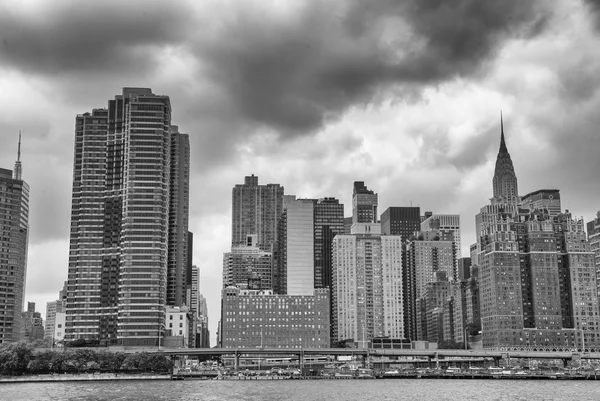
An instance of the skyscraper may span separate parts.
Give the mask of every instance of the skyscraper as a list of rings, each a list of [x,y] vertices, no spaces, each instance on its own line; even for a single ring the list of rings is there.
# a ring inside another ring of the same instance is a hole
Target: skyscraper
[[[333,256],[331,293],[332,299],[332,341],[352,339],[358,342],[361,347],[366,347],[373,338],[386,336],[395,339],[404,339],[403,320],[402,246],[401,236],[381,235],[381,227],[376,218],[377,202],[377,195],[367,189],[363,182],[355,182],[353,194],[353,223],[351,235],[335,235],[332,247]]]
[[[20,158],[20,148],[21,142],[19,134],[18,151],[14,171],[0,168],[0,344],[8,342],[18,341],[22,326],[21,313],[23,309],[27,264],[28,237],[29,231],[28,219],[29,213],[29,186],[22,178],[22,170]]]
[[[245,177],[244,184],[235,185],[232,191],[232,246],[242,245],[246,242],[247,235],[258,234],[258,247],[264,251],[272,251],[271,246],[277,238],[277,222],[282,212],[283,206],[283,196],[284,188],[277,184],[258,185],[258,177],[253,175]]]
[[[377,216],[378,195],[371,190],[370,190],[365,186],[363,181],[355,181],[353,188],[352,204],[353,210],[353,225],[360,223],[376,223],[378,215]]]
[[[182,274],[177,273],[181,269],[185,269],[186,239],[180,235],[187,232],[187,218],[179,215],[187,210],[187,138],[181,136],[171,124],[171,104],[168,96],[153,94],[149,88],[124,88],[122,94],[109,101],[107,109],[97,109],[76,117],[74,170],[66,315],[66,341],[81,338],[97,340],[101,343],[129,345],[157,345],[164,333],[167,287],[175,303],[180,302]],[[175,272],[169,276],[176,284],[167,286],[168,271]],[[173,227],[180,224],[184,226],[183,230]]]
[[[259,287],[253,289],[272,289],[272,256],[271,252],[262,251],[257,245],[256,241],[257,235],[249,235],[247,244],[243,246],[238,246],[232,247],[231,252],[223,253],[223,287],[231,286],[235,286],[241,289],[248,289],[254,286]]]
[[[180,306],[186,305],[186,288],[189,281],[188,272],[188,245],[189,193],[189,175],[190,155],[189,138],[187,134],[180,133],[177,126],[171,125],[170,130],[171,134],[169,191],[169,225],[168,248],[167,295],[167,305]]]
[[[519,198],[516,192],[516,180],[502,130],[500,148],[494,178],[494,195],[491,205],[484,206],[476,219],[478,232],[478,272],[480,299],[480,312],[484,347],[497,349],[540,350],[596,350],[600,348],[600,324],[594,255],[586,239],[583,221],[572,218],[570,213],[550,213],[546,205],[528,202],[529,209],[517,204]]]
[[[390,207],[385,210],[381,217],[381,230],[383,235],[399,235],[403,237],[403,242],[407,242],[416,232],[421,231],[421,224],[420,207]]]
[[[550,215],[554,216],[560,214],[562,210],[561,208],[560,191],[557,189],[543,189],[535,191],[521,197],[522,207],[533,210],[534,209],[545,211]]]
[[[501,201],[503,203],[515,205],[519,202],[517,178],[515,173],[513,164],[509,153],[506,146],[503,127],[503,120],[501,115],[501,136],[500,147],[496,162],[493,180],[493,196],[497,201]]]

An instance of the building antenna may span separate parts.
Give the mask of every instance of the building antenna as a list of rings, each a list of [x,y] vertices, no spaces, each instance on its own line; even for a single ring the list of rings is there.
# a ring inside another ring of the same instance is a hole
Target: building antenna
[[[17,161],[19,162],[20,161],[21,149],[21,130],[19,130],[19,134],[18,147]]]
[[[21,180],[22,174],[22,168],[20,159],[21,151],[21,130],[19,130],[18,150],[17,155],[17,161],[15,162],[14,175],[14,179],[19,180]]]

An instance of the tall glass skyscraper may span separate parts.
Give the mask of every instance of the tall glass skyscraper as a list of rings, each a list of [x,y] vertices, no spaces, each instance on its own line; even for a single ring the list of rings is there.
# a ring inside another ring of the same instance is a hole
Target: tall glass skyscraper
[[[21,314],[23,310],[25,282],[26,278],[28,241],[29,227],[28,223],[29,207],[29,185],[21,178],[20,143],[19,136],[19,147],[17,160],[14,171],[0,168],[0,344],[8,342],[18,341],[22,325]]]
[[[124,88],[122,94],[109,101],[108,107],[76,116],[73,188],[66,314],[66,340],[82,338],[108,344],[137,345],[156,345],[164,332],[165,307],[168,298],[177,305],[186,291],[177,287],[185,282],[187,221],[189,152],[187,141],[171,124],[171,104],[168,96],[156,95],[149,88]]]

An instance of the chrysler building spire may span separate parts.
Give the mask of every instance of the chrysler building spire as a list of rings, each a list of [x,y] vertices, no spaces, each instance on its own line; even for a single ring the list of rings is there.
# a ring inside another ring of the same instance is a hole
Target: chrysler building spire
[[[501,134],[499,151],[496,162],[493,180],[493,195],[495,199],[500,200],[505,203],[517,204],[518,200],[518,191],[517,178],[514,171],[514,167],[506,145],[503,126],[503,118],[501,112]]]

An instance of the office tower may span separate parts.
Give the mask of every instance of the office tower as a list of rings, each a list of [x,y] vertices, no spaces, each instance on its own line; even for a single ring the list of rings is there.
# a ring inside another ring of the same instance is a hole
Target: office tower
[[[98,340],[102,344],[121,344],[127,346],[156,346],[163,335],[169,269],[184,269],[185,237],[176,225],[185,224],[186,219],[178,215],[186,210],[187,140],[171,124],[171,104],[168,96],[154,94],[148,88],[124,88],[122,94],[109,101],[107,109],[96,109],[76,117],[74,169],[65,339],[69,341],[79,338]],[[176,289],[182,282],[175,273],[176,285],[169,285],[171,297],[180,303],[181,291]],[[173,154],[172,146],[179,148]],[[184,199],[176,199],[181,193]],[[172,174],[171,167],[178,170]]]
[[[462,255],[461,248],[462,246],[460,228],[460,215],[437,214],[431,213],[421,222],[421,231],[425,232],[428,231],[433,231],[437,230],[441,232],[451,232],[454,238],[457,257],[457,261]],[[456,276],[452,278],[456,280]]]
[[[222,301],[222,314],[220,336],[223,348],[255,348],[259,347],[274,348],[328,348],[330,339],[329,326],[329,289],[315,289],[311,295],[284,295],[274,294],[269,290],[244,290],[234,287],[228,287],[223,290]]]
[[[561,213],[560,191],[557,189],[541,189],[530,193],[521,197],[521,207],[526,209],[543,211],[551,216],[555,216]]]
[[[403,242],[407,242],[415,233],[421,231],[421,224],[420,207],[390,207],[385,210],[381,217],[381,230],[383,235],[399,235],[403,237]]]
[[[344,233],[344,205],[339,203],[338,199],[330,197],[317,199],[314,205],[314,284],[315,288],[331,288],[332,272],[332,243],[334,236]]]
[[[516,205],[519,201],[517,178],[515,173],[513,164],[509,153],[506,146],[503,127],[503,120],[501,115],[501,136],[500,147],[496,162],[493,180],[493,198],[498,202],[506,204]]]
[[[258,234],[258,245],[261,250],[270,252],[272,244],[277,240],[277,222],[282,212],[283,206],[283,196],[284,188],[278,184],[258,185],[258,177],[253,175],[246,176],[243,185],[237,184],[232,191],[232,246],[244,245],[247,235]]]
[[[9,342],[18,341],[22,326],[21,313],[23,309],[27,264],[28,236],[29,232],[28,218],[29,214],[29,186],[22,178],[22,168],[20,158],[20,148],[21,142],[19,134],[19,142],[17,156],[14,171],[0,168],[0,344]]]
[[[187,134],[180,133],[177,126],[171,124],[170,131],[169,200],[169,226],[167,264],[167,305],[180,306],[186,305],[186,288],[189,283],[188,270],[188,245],[189,194],[190,156],[189,138]]]
[[[313,200],[305,199],[300,199],[287,205],[286,214],[286,253],[287,257],[285,271],[286,269],[286,295],[312,295],[315,287],[314,282],[314,272],[315,268],[314,261],[314,204]]]
[[[371,190],[370,190],[365,186],[363,181],[356,181],[354,184],[352,200],[353,212],[353,225],[360,223],[377,223],[377,216],[378,195]]]
[[[253,235],[248,235],[246,244],[232,247],[231,252],[223,253],[223,287],[231,286],[235,286],[242,289],[247,289],[251,287],[259,287],[255,289],[273,289],[272,276],[272,253],[263,251],[258,246],[256,233]]]
[[[350,235],[351,233],[351,229],[353,222],[352,223],[353,218],[351,217],[345,217],[344,220],[344,235]]]
[[[462,282],[463,281],[468,280],[470,277],[471,265],[471,258],[469,257],[464,257],[466,258],[462,258],[458,259],[458,280]]]
[[[600,347],[600,320],[597,313],[598,301],[594,255],[586,239],[583,220],[573,219],[569,212],[554,215],[531,204],[532,209],[515,207],[516,178],[511,179],[511,171],[505,163],[497,163],[492,204],[483,207],[476,220],[479,226],[478,239],[478,273],[480,297],[480,312],[484,347],[493,349],[544,350],[565,350],[578,349],[595,350]],[[506,182],[515,184],[502,187],[504,192],[496,193],[496,177],[507,174]],[[510,160],[502,131],[499,159]]]

